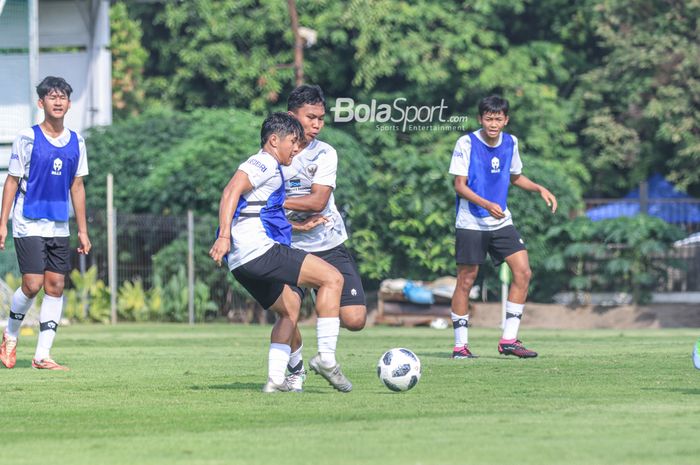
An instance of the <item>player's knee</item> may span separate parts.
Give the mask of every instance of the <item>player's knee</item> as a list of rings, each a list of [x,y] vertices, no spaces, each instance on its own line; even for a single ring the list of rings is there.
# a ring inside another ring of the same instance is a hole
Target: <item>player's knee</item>
[[[513,280],[520,285],[527,286],[530,281],[532,276],[532,272],[530,267],[525,267],[527,268],[520,269],[513,272]]]
[[[366,313],[358,313],[350,315],[343,315],[341,311],[341,325],[345,328],[350,331],[359,331],[363,329],[366,324]]]
[[[342,275],[338,271],[334,269],[334,270],[328,273],[324,279],[324,285],[330,289],[338,290],[342,292],[343,285],[344,283],[344,279]]]
[[[465,292],[468,292],[472,287],[474,283],[476,278],[476,274],[467,273],[463,273],[458,276],[457,285],[458,290]]]
[[[39,279],[33,279],[31,280],[23,280],[22,285],[22,290],[25,295],[29,298],[34,298],[39,292],[43,286],[43,280]]]
[[[55,297],[61,297],[63,294],[65,284],[61,281],[55,281],[47,280],[44,284],[45,293],[50,296]]]

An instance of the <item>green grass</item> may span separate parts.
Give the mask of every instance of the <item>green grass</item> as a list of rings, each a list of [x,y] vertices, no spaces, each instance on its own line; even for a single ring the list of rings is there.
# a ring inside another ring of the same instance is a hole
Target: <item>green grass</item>
[[[693,368],[690,353],[699,330],[571,331],[523,331],[526,342],[542,354],[538,359],[522,360],[500,357],[496,353],[497,331],[476,328],[470,331],[473,350],[483,356],[475,360],[450,360],[452,332],[421,328],[369,328],[359,333],[341,332],[339,359],[355,387],[351,394],[336,393],[319,377],[309,376],[304,394],[261,394],[260,389],[265,380],[269,327],[220,325],[190,327],[174,325],[121,325],[116,327],[88,326],[61,327],[52,355],[73,369],[67,373],[32,370],[30,364],[36,337],[21,338],[16,369],[0,369],[0,417],[2,421],[2,462],[13,465],[42,463],[80,465],[137,464],[431,464],[697,464],[700,459],[700,372]],[[384,350],[401,345],[413,349],[422,360],[423,378],[413,391],[395,394],[381,386],[376,377],[375,364]],[[314,327],[305,327],[307,361],[315,348]]]

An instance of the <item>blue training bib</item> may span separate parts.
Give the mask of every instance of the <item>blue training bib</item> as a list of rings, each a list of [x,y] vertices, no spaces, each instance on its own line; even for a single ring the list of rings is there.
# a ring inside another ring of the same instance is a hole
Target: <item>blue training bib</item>
[[[32,128],[34,132],[34,142],[31,155],[30,169],[24,201],[23,212],[24,216],[31,219],[46,219],[54,221],[66,222],[69,218],[69,191],[78,167],[80,152],[77,134],[70,130],[70,139],[67,145],[63,147],[56,147],[47,140],[39,126],[35,124]]]

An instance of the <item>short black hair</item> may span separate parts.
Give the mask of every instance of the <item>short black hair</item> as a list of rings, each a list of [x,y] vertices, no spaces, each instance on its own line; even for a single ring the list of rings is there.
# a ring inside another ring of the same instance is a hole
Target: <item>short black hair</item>
[[[312,85],[304,84],[294,89],[289,95],[287,107],[288,111],[294,111],[300,108],[306,104],[312,105],[321,104],[325,107],[325,101],[322,89],[317,85]]]
[[[42,99],[47,95],[53,91],[57,91],[65,94],[69,100],[73,91],[72,87],[66,82],[66,80],[60,77],[50,76],[46,76],[36,88],[36,91],[40,99]]]
[[[266,144],[272,134],[277,134],[281,139],[291,134],[296,135],[299,141],[304,140],[304,131],[302,125],[298,120],[287,113],[283,112],[276,112],[269,115],[264,121],[261,128],[261,149]]]
[[[509,102],[504,98],[498,95],[492,95],[482,99],[479,103],[478,109],[480,117],[487,113],[497,113],[502,112],[506,117],[508,114],[509,106]]]

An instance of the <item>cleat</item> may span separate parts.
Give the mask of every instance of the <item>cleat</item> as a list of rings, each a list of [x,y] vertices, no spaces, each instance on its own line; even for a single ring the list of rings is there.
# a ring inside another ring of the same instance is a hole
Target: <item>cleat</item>
[[[263,386],[262,391],[264,393],[288,392],[293,392],[292,386],[288,383],[286,379],[280,384],[276,384],[270,379],[268,379],[267,383]]]
[[[700,370],[700,340],[698,340],[694,349],[693,354],[693,359],[694,365],[696,369]]]
[[[465,347],[460,348],[456,348],[453,350],[452,357],[454,359],[478,358],[478,355],[472,354],[467,345],[463,346]]]
[[[538,353],[524,347],[520,340],[516,340],[515,342],[511,343],[499,343],[498,348],[498,352],[503,355],[514,355],[520,358],[532,358],[537,357]]]
[[[33,359],[32,362],[32,368],[39,369],[52,370],[65,371],[69,371],[69,368],[61,365],[56,362],[50,358],[45,358],[41,360]]]
[[[16,363],[16,352],[17,338],[13,338],[9,336],[6,332],[3,332],[2,342],[0,345],[0,360],[4,366],[10,369],[14,367]]]
[[[345,377],[340,368],[340,364],[337,364],[333,367],[327,368],[322,365],[320,354],[316,354],[309,362],[310,369],[327,380],[335,389],[341,392],[350,392],[352,389],[352,383]]]
[[[291,388],[292,392],[303,392],[303,384],[306,378],[306,370],[302,367],[300,370],[293,372],[286,376],[285,381]]]

